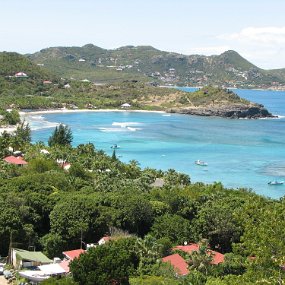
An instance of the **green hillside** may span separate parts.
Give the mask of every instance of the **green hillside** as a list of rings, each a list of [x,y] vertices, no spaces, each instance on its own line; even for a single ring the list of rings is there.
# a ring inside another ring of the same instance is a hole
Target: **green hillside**
[[[91,44],[80,47],[55,47],[44,49],[34,54],[28,55],[29,58],[37,64],[40,64],[55,73],[66,78],[85,79],[97,82],[114,82],[124,80],[138,80],[152,82],[165,85],[176,85],[203,86],[211,84],[228,87],[251,88],[262,88],[279,87],[285,85],[285,74],[284,70],[264,70],[257,67],[245,59],[235,51],[231,50],[225,52],[220,55],[207,56],[195,55],[186,55],[170,52],[161,51],[149,46],[126,46],[111,50],[103,49]]]

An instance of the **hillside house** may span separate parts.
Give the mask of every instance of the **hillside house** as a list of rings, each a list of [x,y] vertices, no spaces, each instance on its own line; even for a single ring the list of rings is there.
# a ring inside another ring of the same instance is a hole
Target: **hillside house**
[[[188,266],[188,265],[184,259],[178,254],[173,254],[169,256],[163,258],[162,261],[167,263],[168,262],[172,265],[175,271],[178,275],[186,275],[189,273]]]
[[[11,164],[17,165],[21,166],[26,165],[29,163],[27,162],[20,156],[8,156],[3,159],[3,160],[8,163]]]
[[[125,103],[121,105],[121,108],[126,109],[131,107],[132,106],[128,103]]]
[[[54,261],[51,260],[41,252],[37,251],[28,251],[26,250],[13,248],[12,251],[11,257],[14,268],[18,269],[31,267],[38,266],[46,264],[50,264]]]
[[[189,271],[188,265],[184,258],[182,257],[177,253],[170,255],[163,258],[161,262],[169,262],[173,267],[175,271],[178,275],[186,275],[190,272]],[[207,254],[212,257],[212,261],[209,264],[216,265],[224,262],[224,255],[218,252],[208,249]],[[179,250],[183,251],[189,254],[199,251],[199,244],[189,244],[191,245],[177,246],[171,249],[174,250],[172,251]]]
[[[83,249],[75,249],[77,250],[72,250],[63,252],[63,254],[66,259],[71,261],[75,259],[75,258],[79,258],[80,255],[85,253],[86,251]]]
[[[29,76],[25,73],[23,72],[19,72],[14,75],[16,78],[26,78]]]

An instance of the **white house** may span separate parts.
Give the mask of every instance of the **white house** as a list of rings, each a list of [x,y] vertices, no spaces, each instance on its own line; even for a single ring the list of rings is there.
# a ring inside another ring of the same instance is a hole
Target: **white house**
[[[132,106],[128,103],[125,103],[121,105],[121,108],[128,108]]]
[[[25,73],[23,72],[19,72],[14,75],[14,76],[18,78],[25,78],[29,76]]]

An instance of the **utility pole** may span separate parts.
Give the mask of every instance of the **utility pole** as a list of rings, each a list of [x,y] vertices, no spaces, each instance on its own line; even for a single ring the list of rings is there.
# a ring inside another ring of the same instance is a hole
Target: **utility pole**
[[[13,241],[12,243],[13,237],[13,232],[11,229],[10,234],[10,238],[9,247],[8,254],[8,258],[7,262],[10,264],[12,264],[13,260],[12,259],[12,247]]]

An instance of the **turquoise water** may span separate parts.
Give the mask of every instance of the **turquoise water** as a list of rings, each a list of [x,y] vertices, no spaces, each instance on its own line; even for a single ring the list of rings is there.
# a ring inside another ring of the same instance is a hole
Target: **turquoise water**
[[[88,112],[57,114],[29,115],[28,120],[32,128],[32,137],[34,142],[40,140],[46,142],[57,123],[64,123],[71,127],[74,137],[74,145],[90,142],[94,143],[96,148],[104,150],[108,154],[112,154],[111,145],[116,144],[120,146],[116,153],[122,161],[127,162],[133,159],[137,160],[142,167],[150,167],[165,170],[172,168],[190,175],[192,182],[202,181],[208,184],[218,180],[226,186],[235,188],[242,187],[250,188],[262,195],[278,198],[285,194],[285,184],[280,186],[268,186],[268,180],[285,180],[285,92],[246,90],[235,90],[240,96],[263,104],[274,114],[282,115],[277,119],[249,120],[236,120],[173,114],[132,112]],[[198,159],[208,162],[208,167],[198,166],[193,162]]]

